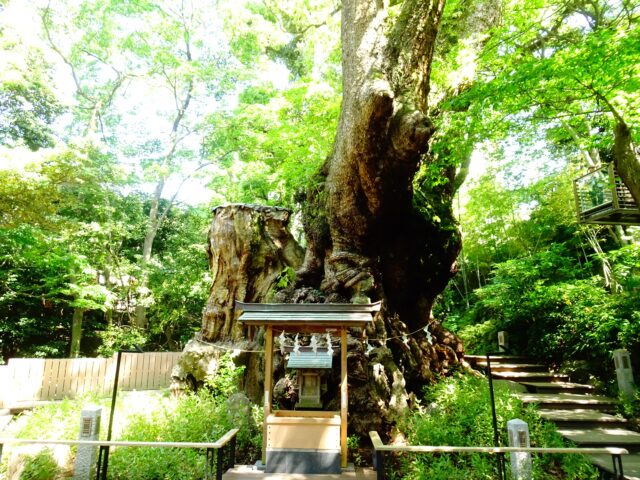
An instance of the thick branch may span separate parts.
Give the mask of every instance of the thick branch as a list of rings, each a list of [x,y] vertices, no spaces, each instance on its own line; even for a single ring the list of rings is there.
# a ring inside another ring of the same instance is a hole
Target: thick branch
[[[432,60],[437,32],[446,0],[406,0],[403,4],[402,11],[391,33],[386,54],[388,62],[386,69],[391,80],[394,91],[401,92],[419,108],[426,112]]]

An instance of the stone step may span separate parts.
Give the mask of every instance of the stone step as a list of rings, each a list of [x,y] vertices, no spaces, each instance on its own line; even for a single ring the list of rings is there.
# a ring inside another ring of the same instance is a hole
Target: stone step
[[[505,355],[492,355],[490,356],[492,364],[494,363],[526,363],[530,362],[530,358],[525,356]],[[476,364],[479,362],[486,362],[486,355],[465,355],[464,358],[468,363],[472,364]]]
[[[628,422],[625,418],[600,412],[601,411],[586,409],[539,409],[538,414],[545,420],[554,422],[559,428],[595,426],[620,427],[624,427]]]
[[[640,455],[635,454],[621,456],[623,467],[624,478],[628,480],[640,480]],[[611,456],[602,454],[604,455],[588,455],[589,460],[600,469],[613,474],[613,464]]]
[[[349,469],[339,474],[309,474],[287,473],[266,473],[262,470],[257,469],[255,466],[236,466],[222,475],[223,480],[376,480],[376,473],[373,469],[361,468]]]
[[[597,428],[564,428],[558,429],[558,433],[565,438],[575,443],[580,447],[620,447],[625,448],[631,452],[640,452],[640,433],[620,428],[606,428],[601,427]]]
[[[540,364],[525,363],[521,364],[513,363],[495,363],[491,362],[491,369],[493,373],[500,372],[511,372],[515,371],[520,372],[548,372],[548,367],[544,365]],[[478,368],[486,369],[486,362],[480,362],[476,364],[477,369]]]
[[[551,373],[549,372],[495,372],[492,377],[502,379],[515,381],[520,383],[528,381],[537,382],[565,382],[569,380],[568,375]]]
[[[539,393],[564,393],[585,394],[592,393],[596,390],[593,386],[568,382],[537,382],[521,381],[519,383],[525,386],[530,392]]]
[[[609,412],[614,411],[617,403],[614,399],[607,397],[595,395],[585,395],[564,393],[556,394],[532,393],[518,393],[514,395],[526,404],[537,404],[539,409],[561,409],[565,410],[574,409],[583,409],[598,410],[604,412]]]

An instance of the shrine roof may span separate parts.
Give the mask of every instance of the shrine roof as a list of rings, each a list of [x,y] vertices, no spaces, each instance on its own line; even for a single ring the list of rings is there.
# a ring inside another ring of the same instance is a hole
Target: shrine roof
[[[288,362],[286,368],[299,369],[330,369],[332,366],[332,356],[327,351],[321,352],[319,351],[316,353],[312,351],[299,351],[298,353],[292,352],[289,356]]]
[[[294,304],[272,303],[247,303],[236,301],[236,308],[243,311],[238,321],[250,325],[297,326],[348,327],[362,327],[372,321],[372,317],[380,308],[380,302],[369,304],[338,304],[334,303],[324,304]]]

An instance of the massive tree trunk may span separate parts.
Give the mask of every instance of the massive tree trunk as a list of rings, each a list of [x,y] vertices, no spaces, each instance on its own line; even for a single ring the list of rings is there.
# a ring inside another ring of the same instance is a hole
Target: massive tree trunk
[[[221,354],[237,349],[253,352],[262,349],[256,337],[259,332],[248,332],[236,321],[239,314],[235,309],[235,300],[258,303],[273,301],[278,281],[302,264],[304,253],[289,231],[290,212],[286,209],[252,205],[234,204],[215,208],[209,232],[207,249],[212,280],[209,298],[203,313],[201,332],[186,345],[177,367],[172,374],[174,382],[171,389],[178,390],[195,386],[202,382],[206,376],[216,372]],[[262,401],[264,370],[262,355],[244,354],[236,359],[236,363],[246,365],[243,390],[256,402]]]
[[[311,288],[320,288],[326,301],[352,301],[383,300],[383,307],[374,327],[365,333],[374,349],[366,357],[363,342],[353,340],[349,353],[351,431],[364,435],[371,429],[386,430],[411,399],[411,394],[433,379],[433,373],[445,372],[459,361],[463,351],[459,340],[440,326],[431,313],[434,301],[455,272],[455,259],[459,251],[460,239],[452,213],[453,173],[451,167],[441,172],[446,179],[438,189],[430,188],[428,181],[421,184],[421,201],[414,199],[415,177],[422,162],[429,162],[428,143],[434,129],[428,117],[427,103],[432,53],[445,0],[404,0],[400,14],[392,20],[383,2],[344,0],[342,11],[343,83],[343,104],[333,152],[320,173],[317,190],[309,193],[305,210],[305,227],[308,243],[304,266],[298,273],[297,289],[290,298],[305,301],[303,293]]]
[[[440,182],[424,175],[419,181],[415,178],[422,164],[435,161],[428,154],[428,142],[435,129],[429,119],[427,102],[431,60],[444,0],[404,0],[401,13],[391,18],[384,2],[344,0],[342,10],[343,80],[343,104],[333,152],[318,175],[315,188],[308,191],[303,210],[307,249],[303,266],[298,271],[295,285],[278,293],[275,302],[361,302],[382,300],[383,305],[364,341],[359,330],[350,331],[348,354],[350,431],[365,436],[370,429],[387,432],[421,388],[434,380],[434,374],[446,373],[459,362],[463,352],[460,341],[440,326],[431,313],[434,302],[455,272],[455,261],[461,244],[451,205],[455,187],[455,167],[442,167]],[[297,249],[285,228],[288,215],[277,209],[256,210],[241,205],[216,210],[209,241],[210,263],[214,280],[199,339],[190,342],[176,376],[184,381],[190,374],[196,380],[215,369],[214,360],[204,360],[207,342],[234,341],[228,348],[261,349],[254,344],[242,343],[246,334],[237,323],[233,301],[264,302],[283,268],[297,263]],[[338,410],[339,396],[334,379],[327,382],[329,390],[324,397],[324,408]],[[255,354],[247,372],[262,373]],[[259,387],[262,379],[256,376],[244,385]],[[276,362],[276,382],[283,372],[282,362]]]

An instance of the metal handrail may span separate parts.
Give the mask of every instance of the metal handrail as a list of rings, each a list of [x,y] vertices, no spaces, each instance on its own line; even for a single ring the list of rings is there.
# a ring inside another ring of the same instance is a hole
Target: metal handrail
[[[86,440],[54,440],[34,439],[0,438],[0,460],[2,452],[2,447],[6,444],[30,444],[53,445],[83,445],[100,447],[100,453],[97,464],[97,479],[101,474],[101,459],[103,452],[111,447],[136,447],[159,448],[189,448],[206,449],[205,480],[214,479],[213,473],[215,468],[215,480],[221,480],[224,466],[224,453],[225,447],[229,446],[229,456],[226,468],[231,468],[235,463],[235,457],[236,437],[239,429],[235,428],[228,431],[214,442],[165,442]],[[219,452],[215,456],[214,451]],[[214,466],[214,456],[216,461]]]
[[[618,480],[623,480],[624,478],[621,456],[629,454],[627,449],[615,447],[585,448],[568,447],[564,448],[553,447],[549,448],[543,447],[476,447],[454,446],[405,446],[385,445],[376,431],[370,431],[369,435],[373,445],[374,451],[374,466],[377,472],[377,480],[385,480],[383,456],[384,452],[432,453],[475,453],[498,454],[522,452],[527,453],[558,454],[607,454],[612,456],[614,474]]]

